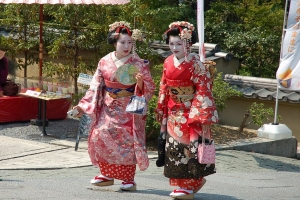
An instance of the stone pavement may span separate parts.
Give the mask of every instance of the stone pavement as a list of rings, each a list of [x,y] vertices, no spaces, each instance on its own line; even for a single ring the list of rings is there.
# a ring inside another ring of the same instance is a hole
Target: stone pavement
[[[19,139],[0,135],[0,170],[3,169],[50,169],[69,168],[89,166],[91,165],[89,157],[87,151],[87,145],[83,140],[80,144],[80,148],[76,151],[74,149],[75,141],[57,140],[58,145],[39,142]]]
[[[130,193],[119,192],[120,181],[116,180],[113,186],[96,188],[90,185],[89,180],[99,171],[93,166],[91,166],[87,151],[87,144],[85,139],[80,140],[78,151],[75,151],[75,141],[71,139],[69,140],[51,140],[49,144],[20,139],[4,136],[0,136],[0,180],[0,199],[57,199],[62,200],[107,199],[142,200],[140,199],[155,200],[171,200],[169,194],[173,189],[168,183],[168,179],[163,176],[163,168],[159,168],[155,166],[156,152],[149,152],[150,165],[147,170],[142,172],[137,170],[136,180],[138,184],[138,191]],[[195,199],[202,200],[230,200],[245,199],[249,200],[266,199],[300,199],[300,160],[278,156],[269,155],[250,152],[231,150],[222,150],[217,152],[216,163],[217,169],[217,173],[207,177],[207,182],[201,191],[195,195]]]
[[[105,199],[146,200],[170,199],[169,194],[173,189],[168,183],[168,179],[163,176],[163,168],[159,168],[155,166],[156,152],[149,152],[150,164],[149,168],[145,171],[141,171],[137,170],[136,179],[138,186],[138,191],[130,193],[124,193],[119,190],[120,181],[116,180],[114,186],[104,187],[91,187],[89,180],[99,171],[95,167],[91,165],[87,151],[87,146],[86,139],[82,139],[79,144],[79,148],[75,152],[75,143],[74,139],[57,140],[51,140],[49,144],[4,136],[0,136],[0,180],[0,199],[57,199],[62,200]],[[201,191],[195,195],[195,199],[202,200],[225,200],[248,199],[252,200],[263,199],[300,199],[300,160],[296,159],[257,153],[233,150],[219,150],[227,147],[218,146],[219,151],[216,154],[216,159],[217,173],[207,177],[207,182]]]
[[[82,138],[79,143],[79,147],[77,151],[75,151],[75,139],[68,138],[64,140],[52,140],[48,142],[50,143],[45,143],[3,136],[0,135],[0,170],[17,169],[52,169],[71,168],[80,167],[91,166],[91,165],[87,150],[87,142],[85,138]],[[268,140],[260,138],[260,139],[255,138],[250,142],[251,140],[239,141],[234,144],[218,145],[216,146],[217,150],[234,150],[253,143],[254,140],[258,144],[262,144],[256,140],[258,140],[266,143]],[[155,159],[157,156],[156,152],[148,152],[149,159]]]

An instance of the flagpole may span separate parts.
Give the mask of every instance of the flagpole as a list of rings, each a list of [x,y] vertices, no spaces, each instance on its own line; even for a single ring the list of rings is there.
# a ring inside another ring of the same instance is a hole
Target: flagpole
[[[279,124],[277,121],[278,100],[279,89],[277,77],[276,76],[277,84],[277,90],[276,99],[275,112],[274,121],[273,123],[265,124],[261,127],[258,129],[257,134],[258,137],[266,138],[274,140],[278,140],[283,139],[292,138],[292,131],[284,124]],[[283,26],[282,35],[281,48],[280,55],[279,68],[280,66],[282,61],[283,49],[283,44],[286,32],[286,26],[287,22],[286,18],[287,14],[287,5],[289,0],[286,0],[285,9]]]
[[[199,53],[200,61],[203,62],[205,61],[205,56],[204,39],[204,0],[197,0],[197,28],[198,32],[199,46]]]
[[[286,0],[285,7],[284,19],[283,23],[282,38],[281,42],[280,59],[279,64],[280,64],[282,56],[283,41],[284,39],[286,24],[287,9],[288,1],[290,0]],[[278,100],[279,92],[278,81],[277,84],[276,96],[275,109],[275,113],[273,125],[278,125],[277,119],[278,107]]]

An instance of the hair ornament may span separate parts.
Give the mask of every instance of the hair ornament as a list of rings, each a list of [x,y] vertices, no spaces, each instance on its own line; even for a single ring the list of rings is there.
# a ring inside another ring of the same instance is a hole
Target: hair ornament
[[[124,21],[120,21],[118,22],[114,22],[114,23],[109,25],[109,32],[113,31],[120,27],[120,26],[127,27],[129,29],[131,29],[130,24],[130,23]]]
[[[180,30],[180,35],[178,35],[182,38],[180,39],[191,39],[192,35],[192,30],[193,32],[195,28],[194,25],[189,23],[190,22],[182,21],[176,21],[178,22],[174,22],[169,25],[169,30],[167,32],[172,29],[175,28],[179,28]],[[184,27],[183,29],[180,27]]]
[[[132,32],[132,35],[131,36],[133,40],[138,41],[142,41],[143,40],[143,36],[142,32],[138,29],[134,29]]]
[[[134,29],[132,32],[132,35],[131,36],[133,40],[132,41],[133,44],[132,53],[134,57],[138,57],[136,51],[137,53],[136,41],[141,41],[143,40],[143,36],[142,32],[138,29]]]

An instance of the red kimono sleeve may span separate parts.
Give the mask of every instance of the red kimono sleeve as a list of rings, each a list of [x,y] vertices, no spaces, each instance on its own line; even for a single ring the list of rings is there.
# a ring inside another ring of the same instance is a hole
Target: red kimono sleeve
[[[196,88],[196,92],[193,99],[188,119],[189,126],[199,125],[204,124],[208,125],[213,124],[218,122],[218,115],[217,110],[213,96],[212,91],[212,83],[211,79],[210,74],[207,68],[203,65],[198,56],[194,56],[192,60],[194,68],[194,71],[192,76],[192,80]]]
[[[165,114],[164,111],[165,110],[167,105],[166,104],[167,98],[166,100],[167,96],[167,87],[165,71],[166,69],[164,66],[162,77],[160,81],[159,92],[158,103],[157,105],[156,112],[162,114],[162,115]]]

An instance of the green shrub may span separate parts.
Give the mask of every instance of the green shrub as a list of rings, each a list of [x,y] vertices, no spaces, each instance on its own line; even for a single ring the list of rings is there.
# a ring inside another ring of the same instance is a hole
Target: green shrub
[[[153,140],[158,138],[160,131],[160,124],[156,122],[155,118],[155,114],[154,110],[156,109],[157,105],[157,104],[159,89],[160,80],[162,75],[163,64],[159,64],[161,65],[154,65],[151,70],[151,74],[156,86],[156,89],[154,94],[151,100],[149,101],[148,106],[148,113],[146,123],[146,136],[147,140]]]

